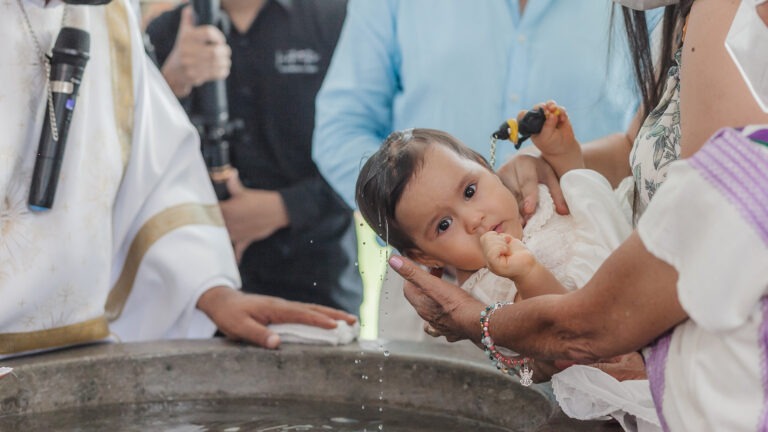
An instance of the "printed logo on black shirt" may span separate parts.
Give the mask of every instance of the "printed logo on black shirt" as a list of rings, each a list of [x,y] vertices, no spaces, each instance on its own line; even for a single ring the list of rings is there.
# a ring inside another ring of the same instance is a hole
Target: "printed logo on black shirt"
[[[278,72],[284,74],[314,74],[319,72],[319,68],[320,54],[309,48],[299,49],[277,50],[275,53],[275,66]]]

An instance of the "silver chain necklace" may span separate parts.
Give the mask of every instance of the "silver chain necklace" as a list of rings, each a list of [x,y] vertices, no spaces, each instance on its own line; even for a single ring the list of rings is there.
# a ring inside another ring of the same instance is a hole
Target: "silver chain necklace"
[[[26,28],[31,37],[37,52],[45,68],[45,77],[48,105],[48,111],[51,128],[51,134],[54,141],[58,141],[58,131],[54,109],[50,79],[51,64],[48,56],[42,47],[37,38],[26,10],[23,4],[23,0],[17,0],[17,3],[22,13]],[[63,28],[67,17],[68,6],[64,5],[61,25]]]

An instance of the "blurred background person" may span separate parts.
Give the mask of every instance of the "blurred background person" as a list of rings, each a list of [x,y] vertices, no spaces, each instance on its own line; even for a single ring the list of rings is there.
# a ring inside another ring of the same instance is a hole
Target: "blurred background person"
[[[232,197],[220,203],[238,261],[244,291],[336,307],[358,315],[362,298],[362,284],[356,265],[356,241],[351,210],[324,181],[311,158],[311,142],[314,123],[314,99],[324,77],[345,16],[346,0],[223,0],[220,26],[196,26],[192,7],[182,5],[159,16],[148,25],[147,30],[163,75],[176,95],[189,111],[190,95],[196,86],[208,81],[226,78],[230,119],[241,120],[243,126],[230,136],[231,161],[238,173],[227,183]]]

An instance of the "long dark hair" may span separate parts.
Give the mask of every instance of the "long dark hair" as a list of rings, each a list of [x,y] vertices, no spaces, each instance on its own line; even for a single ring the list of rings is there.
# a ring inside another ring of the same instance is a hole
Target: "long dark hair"
[[[642,98],[642,117],[646,116],[658,103],[663,93],[666,80],[666,73],[672,65],[674,54],[681,45],[680,33],[686,17],[690,11],[693,0],[682,0],[677,4],[668,6],[665,8],[661,32],[661,47],[658,58],[655,63],[652,57],[650,39],[645,12],[632,10],[626,7],[622,7],[622,11],[630,50],[632,52],[635,76]]]
[[[393,132],[386,138],[379,149],[366,161],[359,174],[356,184],[355,199],[359,210],[366,221],[383,240],[402,253],[417,246],[404,232],[395,219],[395,209],[407,185],[413,176],[423,166],[426,149],[433,144],[444,146],[464,158],[475,161],[491,170],[490,164],[481,155],[446,132],[430,129],[419,128]]]

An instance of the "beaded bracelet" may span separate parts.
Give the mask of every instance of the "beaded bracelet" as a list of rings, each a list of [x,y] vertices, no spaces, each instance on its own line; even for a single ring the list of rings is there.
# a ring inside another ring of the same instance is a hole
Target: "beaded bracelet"
[[[521,385],[528,387],[532,384],[533,369],[528,365],[533,361],[526,357],[516,357],[512,358],[504,356],[497,348],[493,340],[490,335],[489,329],[490,318],[497,310],[506,305],[511,304],[511,302],[498,302],[489,305],[480,313],[481,335],[481,343],[486,347],[485,352],[496,368],[505,374],[515,373],[519,375]]]

